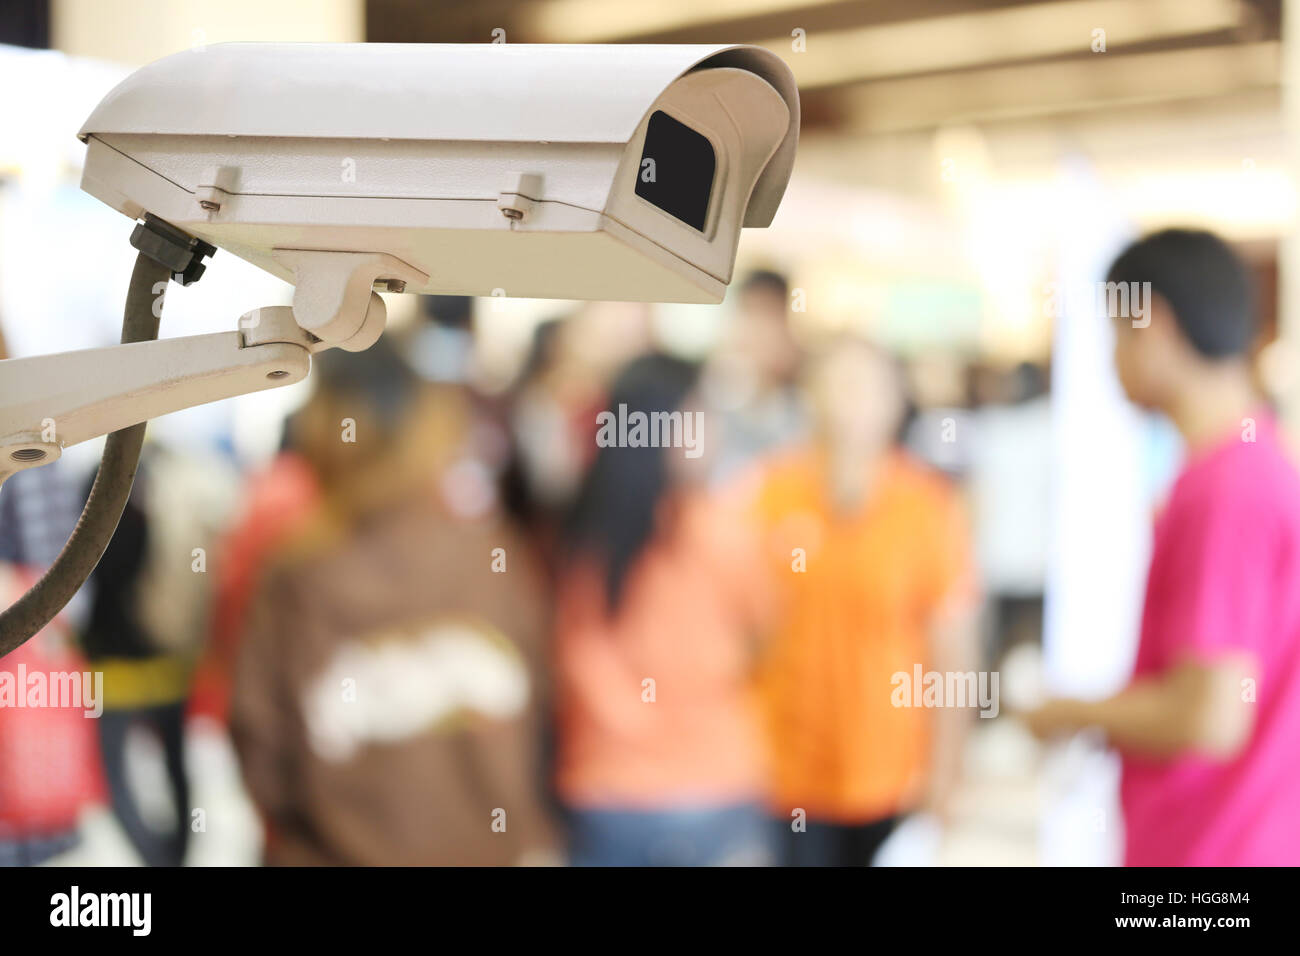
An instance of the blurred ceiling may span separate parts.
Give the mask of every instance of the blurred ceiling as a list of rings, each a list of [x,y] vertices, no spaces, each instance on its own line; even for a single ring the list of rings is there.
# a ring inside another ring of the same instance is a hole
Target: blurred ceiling
[[[497,37],[513,43],[758,43],[784,56],[801,85],[805,131],[865,134],[931,129],[957,124],[1073,114],[1209,100],[1278,89],[1280,81],[1281,0],[801,0],[476,0],[366,0],[366,39],[393,42],[490,42]]]

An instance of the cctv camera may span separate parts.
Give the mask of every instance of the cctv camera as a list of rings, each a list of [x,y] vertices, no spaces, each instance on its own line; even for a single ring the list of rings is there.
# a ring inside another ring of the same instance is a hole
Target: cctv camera
[[[730,282],[741,226],[768,226],[788,183],[797,142],[799,102],[791,71],[775,53],[749,46],[305,44],[233,43],[172,55],[132,74],[105,98],[78,133],[88,146],[82,188],[134,219],[149,214],[297,285],[304,298],[323,297],[335,305],[349,260],[335,254],[367,257],[354,295],[377,280],[381,289],[472,295],[717,303]],[[311,316],[305,302],[294,301],[304,328],[338,342],[358,330],[328,326],[334,315]]]
[[[324,348],[365,349],[383,332],[386,307],[375,290],[532,297],[717,303],[731,279],[741,227],[769,225],[787,185],[797,144],[799,101],[792,75],[779,56],[748,46],[617,46],[225,44],[178,54],[142,68],[109,93],[79,131],[88,147],[82,185],[91,194],[138,221],[130,240],[139,252],[124,311],[121,346],[0,362],[0,483],[16,472],[55,461],[68,446],[108,433],[100,470],[77,529],[45,577],[0,616],[0,657],[27,640],[65,605],[101,557],[126,503],[147,419],[194,405],[298,381],[308,374],[311,354]],[[238,331],[158,340],[158,322],[168,281],[195,282],[219,247],[295,284],[293,306],[255,310],[240,318]]]

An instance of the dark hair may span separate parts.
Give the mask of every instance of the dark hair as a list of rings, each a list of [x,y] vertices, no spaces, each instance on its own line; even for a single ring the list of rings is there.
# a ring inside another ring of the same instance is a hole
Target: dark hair
[[[468,330],[472,328],[473,304],[473,297],[452,295],[426,295],[420,297],[421,311],[426,320],[437,326],[455,329]]]
[[[1168,302],[1180,330],[1200,355],[1214,360],[1245,354],[1254,340],[1256,328],[1253,282],[1245,265],[1222,239],[1204,230],[1167,229],[1139,239],[1124,250],[1111,266],[1106,280],[1118,283],[1150,283],[1151,291]]]
[[[326,350],[313,357],[313,376],[320,393],[352,401],[372,412],[381,435],[388,439],[401,428],[421,385],[421,379],[391,341],[391,337],[385,336],[363,351]]]
[[[560,345],[560,336],[568,319],[561,316],[543,320],[535,326],[529,344],[528,349],[511,386],[511,392],[517,393],[532,382],[555,362]]]
[[[757,291],[774,294],[784,300],[788,298],[789,292],[789,283],[785,276],[773,270],[756,270],[749,273],[741,283],[739,287],[740,294],[744,294]]]
[[[565,526],[565,548],[568,559],[594,559],[604,570],[607,606],[612,614],[619,606],[629,572],[654,535],[657,509],[671,487],[666,451],[660,447],[609,447],[601,447],[582,484]],[[616,415],[623,404],[629,414],[640,411],[646,414],[677,411],[696,381],[697,369],[693,364],[660,353],[637,358],[627,364],[616,378],[608,396],[608,406]]]

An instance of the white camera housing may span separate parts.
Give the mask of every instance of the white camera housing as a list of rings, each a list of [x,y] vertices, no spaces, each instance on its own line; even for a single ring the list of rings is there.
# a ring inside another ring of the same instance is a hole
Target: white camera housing
[[[79,132],[88,146],[82,188],[133,219],[150,214],[299,286],[294,308],[302,327],[336,343],[355,336],[357,318],[341,318],[341,297],[368,294],[372,284],[411,292],[642,301],[719,302],[732,275],[741,226],[769,226],[790,178],[798,136],[799,100],[792,73],[779,56],[758,47],[681,45],[311,44],[231,43],[175,54],[136,71],[103,99]]]

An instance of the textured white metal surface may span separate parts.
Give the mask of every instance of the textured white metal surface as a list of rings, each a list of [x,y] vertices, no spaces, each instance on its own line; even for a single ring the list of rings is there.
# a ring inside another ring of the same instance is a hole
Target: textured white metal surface
[[[13,472],[57,460],[64,448],[184,408],[302,381],[310,370],[310,351],[300,339],[289,308],[260,309],[262,344],[247,345],[240,331],[150,341],[0,361],[0,484]],[[44,451],[44,457],[36,461],[15,460],[13,454],[28,449]]]
[[[114,88],[85,121],[78,136],[117,134],[546,143],[627,143],[654,101],[672,82],[692,69],[732,67],[755,73],[773,86],[786,102],[789,118],[785,135],[755,188],[745,226],[768,226],[780,200],[792,170],[799,125],[799,102],[793,76],[780,57],[762,48],[737,45],[331,44],[229,43],[176,53],[140,69]]]

